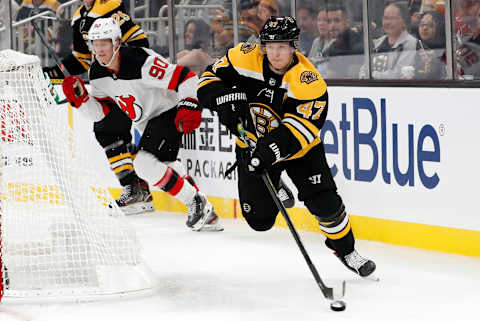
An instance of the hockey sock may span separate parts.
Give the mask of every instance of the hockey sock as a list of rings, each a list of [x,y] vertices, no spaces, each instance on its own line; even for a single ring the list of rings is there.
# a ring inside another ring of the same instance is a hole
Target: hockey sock
[[[185,204],[190,204],[196,194],[197,190],[189,183],[185,184],[185,180],[176,170],[155,158],[153,155],[145,151],[141,150],[137,154],[135,161],[136,168],[140,175],[152,185],[166,192],[182,201]]]

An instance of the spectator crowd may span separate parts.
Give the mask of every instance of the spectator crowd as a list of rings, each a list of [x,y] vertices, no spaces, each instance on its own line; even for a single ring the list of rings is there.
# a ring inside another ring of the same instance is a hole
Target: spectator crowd
[[[448,74],[446,47],[445,0],[369,0],[369,36],[365,37],[364,30],[362,0],[297,0],[295,11],[297,22],[301,31],[297,49],[308,58],[326,79],[408,79],[437,80],[448,79]],[[178,11],[184,16],[180,19],[177,13],[177,62],[190,66],[197,74],[217,58],[223,56],[229,48],[234,47],[233,17],[231,0],[176,0],[175,4],[193,5],[194,9],[187,11]],[[454,20],[452,40],[454,51],[453,60],[458,79],[480,79],[480,0],[452,0]],[[292,14],[291,0],[238,0],[238,19],[239,41],[258,43],[258,35],[265,22],[271,16]],[[18,21],[29,17],[34,12],[50,11],[55,12],[60,4],[68,0],[12,0],[13,17]],[[57,53],[61,56],[69,52],[71,41],[69,25],[65,22],[57,24],[52,36]],[[149,11],[135,16],[158,16],[166,0],[123,0],[128,11],[131,1],[135,1],[133,6],[142,6],[149,2]],[[167,44],[159,45],[154,44],[153,48],[164,55],[168,55]],[[0,14],[4,15],[9,2],[1,1]],[[369,39],[370,61],[366,61],[365,45]],[[199,5],[206,5],[204,10]]]

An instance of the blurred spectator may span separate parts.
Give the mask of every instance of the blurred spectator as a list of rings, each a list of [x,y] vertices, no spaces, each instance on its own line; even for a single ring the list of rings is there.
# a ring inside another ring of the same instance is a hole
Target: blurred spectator
[[[317,21],[318,37],[314,39],[311,49],[308,55],[309,60],[313,63],[321,75],[324,76],[326,73],[326,68],[327,62],[326,55],[326,51],[334,39],[330,35],[327,15],[327,11],[325,6],[320,7],[317,15]]]
[[[417,79],[429,79],[433,80],[444,79],[446,75],[446,63],[445,48],[446,44],[444,15],[437,11],[427,11],[421,15],[418,27],[419,40],[417,46],[417,55],[415,65],[415,74]]]
[[[328,59],[328,68],[326,78],[357,78],[359,73],[360,68],[363,62],[363,37],[362,33],[350,28],[351,26],[351,21],[349,17],[345,6],[340,3],[336,3],[327,7],[328,26],[330,35],[334,40],[326,52]]]
[[[55,51],[60,58],[62,59],[68,56],[72,52],[73,46],[73,30],[71,26],[70,21],[60,21],[57,29],[55,35]]]
[[[240,23],[247,28],[249,28],[254,34],[245,41],[250,42],[254,42],[254,43],[258,42],[258,35],[263,26],[265,22],[259,17],[258,12],[258,2],[253,0],[247,1],[242,1],[240,7]]]
[[[408,8],[404,3],[397,2],[389,4],[385,7],[382,22],[385,35],[373,41],[372,65],[372,77],[378,79],[409,79],[414,77],[415,71],[414,66],[416,53],[417,39],[407,32],[410,16]],[[366,78],[365,68],[363,67],[359,74],[361,78]]]
[[[9,18],[10,20],[9,5],[8,0],[3,0],[1,1],[0,2],[0,27],[4,25],[8,24]],[[12,21],[15,21],[20,7],[14,0],[10,0],[12,9]]]
[[[55,0],[24,0],[21,6],[16,19],[18,21],[25,19],[31,16],[31,15],[40,13],[46,11],[50,11],[55,13],[57,9],[60,4]]]
[[[457,71],[458,74],[461,78],[469,80],[474,79],[480,79],[480,0],[460,0],[460,4],[462,16],[461,17],[463,21],[468,28],[469,32],[466,36],[461,37],[458,41],[456,53],[456,60],[458,64]]]
[[[209,25],[201,19],[191,19],[185,24],[184,33],[184,39],[185,49],[189,50],[192,49],[197,49],[201,48],[207,51],[209,46],[211,37],[211,33]]]
[[[9,0],[0,0],[0,29],[6,27],[8,31],[0,32],[0,50],[10,48],[10,34],[9,30],[10,22],[9,24],[10,18]],[[19,8],[19,5],[13,0],[10,0],[12,9],[12,21],[15,21]]]
[[[260,0],[257,9],[257,13],[262,22],[262,28],[269,17],[273,16],[278,16],[280,15],[280,11],[278,6],[275,1],[276,0]]]
[[[318,36],[317,23],[317,13],[316,8],[310,1],[304,0],[297,6],[297,14],[296,18],[298,26],[300,30],[299,42],[299,46],[298,50],[307,57],[314,40]]]

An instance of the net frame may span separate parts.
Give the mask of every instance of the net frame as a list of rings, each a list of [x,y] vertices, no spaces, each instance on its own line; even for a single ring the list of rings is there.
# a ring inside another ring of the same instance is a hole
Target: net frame
[[[153,290],[155,286],[153,275],[141,257],[141,249],[135,231],[129,224],[106,188],[99,182],[98,177],[87,159],[88,155],[81,150],[72,129],[68,125],[66,108],[56,105],[49,90],[49,82],[43,76],[39,58],[10,50],[0,50],[0,300],[43,300],[64,301],[107,298],[142,293]]]

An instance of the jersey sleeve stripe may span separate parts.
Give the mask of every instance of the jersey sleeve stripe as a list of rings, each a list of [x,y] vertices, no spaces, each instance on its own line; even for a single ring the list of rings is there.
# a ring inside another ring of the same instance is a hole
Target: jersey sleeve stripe
[[[170,90],[174,90],[178,91],[178,85],[180,77],[182,70],[185,67],[178,65],[176,66],[171,79],[169,83],[168,88]]]
[[[306,119],[290,113],[286,113],[285,116],[286,117],[295,119],[303,124],[314,136],[318,136],[320,132],[319,128]]]
[[[91,59],[92,55],[91,53],[82,53],[77,51],[73,51],[74,55],[82,59]]]
[[[315,136],[300,122],[295,119],[287,117],[282,120],[283,124],[288,124],[293,127],[304,136],[308,144],[312,143],[315,138]]]
[[[142,39],[146,39],[147,37],[148,36],[144,33],[143,33],[139,34],[139,35],[132,38],[127,41],[128,43]]]
[[[288,123],[284,123],[284,124],[292,133],[296,139],[297,139],[301,146],[301,149],[303,149],[307,147],[308,145],[308,143],[305,137],[294,127]]]
[[[218,82],[222,80],[219,78],[212,78],[210,79],[205,79],[200,81],[198,85],[198,89],[202,88],[204,86],[209,84],[213,82]]]
[[[123,41],[121,42],[126,42],[127,38],[128,40],[129,38],[133,33],[139,29],[141,28],[138,25],[134,25],[131,29],[124,34],[121,40]]]

